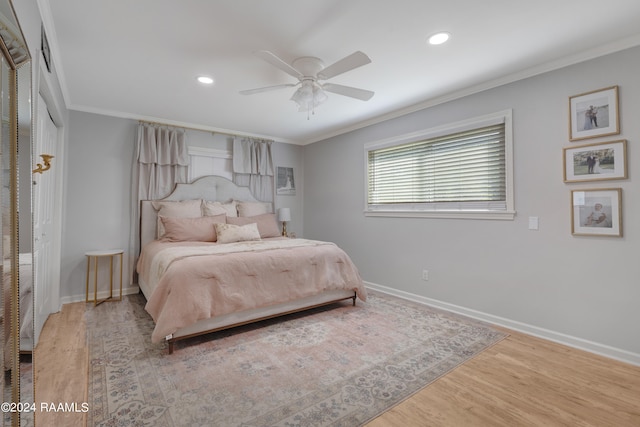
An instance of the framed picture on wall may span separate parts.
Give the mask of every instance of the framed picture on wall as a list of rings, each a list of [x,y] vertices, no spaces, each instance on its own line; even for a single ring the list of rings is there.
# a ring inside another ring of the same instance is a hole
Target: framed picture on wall
[[[46,68],[49,73],[51,72],[51,62],[50,49],[46,33],[43,24],[41,27],[41,49]]]
[[[572,141],[603,136],[620,134],[618,103],[618,85],[606,88],[597,90],[569,97],[570,130],[570,140]]]
[[[622,218],[621,195],[622,191],[619,187],[609,189],[572,190],[571,194],[572,208],[572,234],[577,236],[581,235],[588,236],[603,236],[622,237]]]
[[[292,167],[281,167],[277,167],[276,188],[276,195],[295,195],[295,185],[294,172]]]
[[[584,145],[572,147],[567,147],[563,149],[563,155],[564,165],[563,169],[564,175],[564,182],[577,182],[602,180],[623,179],[627,178],[626,140],[619,140],[610,142]]]

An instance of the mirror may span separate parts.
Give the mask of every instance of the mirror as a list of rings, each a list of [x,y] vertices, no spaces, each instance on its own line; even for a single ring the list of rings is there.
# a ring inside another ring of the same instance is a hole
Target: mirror
[[[33,384],[31,354],[33,346],[33,307],[32,284],[33,271],[31,259],[31,110],[31,73],[29,53],[10,1],[0,0],[0,49],[2,53],[0,60],[0,105],[2,121],[0,136],[0,166],[2,170],[0,178],[0,228],[2,235],[0,242],[2,257],[2,292],[0,292],[1,346],[4,374],[2,378],[3,401],[15,405],[33,401]],[[33,411],[2,411],[2,424],[15,426],[33,424]]]

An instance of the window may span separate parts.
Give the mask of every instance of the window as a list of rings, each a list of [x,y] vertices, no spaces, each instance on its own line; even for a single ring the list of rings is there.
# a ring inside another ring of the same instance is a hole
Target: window
[[[506,111],[413,134],[367,144],[365,148],[366,165],[366,203],[365,214],[372,216],[415,216],[502,219],[514,219],[513,193],[511,111]]]
[[[200,177],[210,175],[215,175],[222,176],[231,180],[233,179],[232,154],[230,151],[215,149],[200,147],[188,147],[188,153],[190,157],[190,162],[188,175],[189,183]]]

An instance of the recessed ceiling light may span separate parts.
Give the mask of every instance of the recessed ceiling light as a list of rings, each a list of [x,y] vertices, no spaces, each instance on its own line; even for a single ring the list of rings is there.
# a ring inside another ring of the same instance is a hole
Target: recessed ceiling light
[[[213,78],[212,78],[208,76],[198,76],[197,79],[197,81],[203,84],[209,85],[213,84],[214,81]]]
[[[444,43],[450,38],[450,34],[446,32],[439,32],[441,33],[432,34],[434,35],[430,36],[428,40],[430,44],[435,45],[443,44]]]

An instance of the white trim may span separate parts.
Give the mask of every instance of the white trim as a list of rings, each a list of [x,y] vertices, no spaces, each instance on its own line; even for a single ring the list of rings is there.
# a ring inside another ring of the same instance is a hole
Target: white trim
[[[510,122],[512,117],[512,109],[508,109],[492,113],[434,127],[383,139],[369,142],[364,144],[365,152],[373,150],[420,140],[433,138],[453,133],[462,132],[473,129]],[[506,133],[510,129],[504,129]]]
[[[251,133],[244,131],[238,131],[230,129],[198,124],[177,120],[170,120],[160,117],[143,115],[126,112],[110,110],[96,107],[73,104],[67,106],[68,110],[78,111],[132,120],[144,121],[189,129],[206,132],[211,132],[215,134],[222,134],[232,136],[239,135],[245,137],[272,140],[295,145],[302,145],[297,141],[272,135]]]
[[[66,296],[62,298],[62,305],[86,301],[86,294],[74,294],[76,295]],[[126,287],[123,286],[122,296],[137,294],[140,292],[140,288],[136,285],[131,285]],[[98,291],[98,300],[103,299],[109,297],[109,290]],[[113,295],[117,298],[120,289],[116,289],[114,285]],[[90,292],[89,298],[93,298],[93,293]],[[92,300],[87,304],[93,304],[93,300]]]
[[[640,45],[640,35],[634,35],[607,44],[539,65],[482,83],[457,90],[435,98],[431,98],[408,107],[377,116],[370,119],[329,131],[300,142],[299,145],[306,145],[331,138],[360,129],[426,109],[498,87],[577,64]]]
[[[297,140],[285,139],[273,136],[255,134],[246,135],[260,138],[277,140],[281,142],[297,145],[306,145],[334,137],[415,112],[491,89],[580,63],[640,45],[640,35],[633,35],[628,37],[555,60],[469,87],[462,88],[442,96],[431,98],[408,107],[381,114],[375,117],[352,124],[336,128],[305,139]],[[137,115],[110,110],[98,109],[73,103],[65,78],[66,74],[63,68],[63,63],[60,58],[54,22],[48,0],[37,0],[37,2],[48,37],[52,59],[56,69],[66,107],[70,110],[81,111],[116,117],[165,123],[164,119]],[[181,122],[172,122],[176,126],[192,128],[200,127],[206,131],[234,134],[243,132],[207,126],[198,126],[193,123]]]
[[[412,211],[396,210],[369,210],[365,209],[364,215],[370,217],[390,217],[413,218],[437,218],[460,219],[491,220],[513,220],[516,215],[516,211],[449,211],[445,210],[431,211],[424,210],[420,211],[416,210]]]
[[[364,282],[367,288],[408,300],[437,308],[510,329],[588,352],[634,365],[640,367],[640,354],[602,344],[528,324],[482,312],[468,308],[433,299],[369,282]]]

